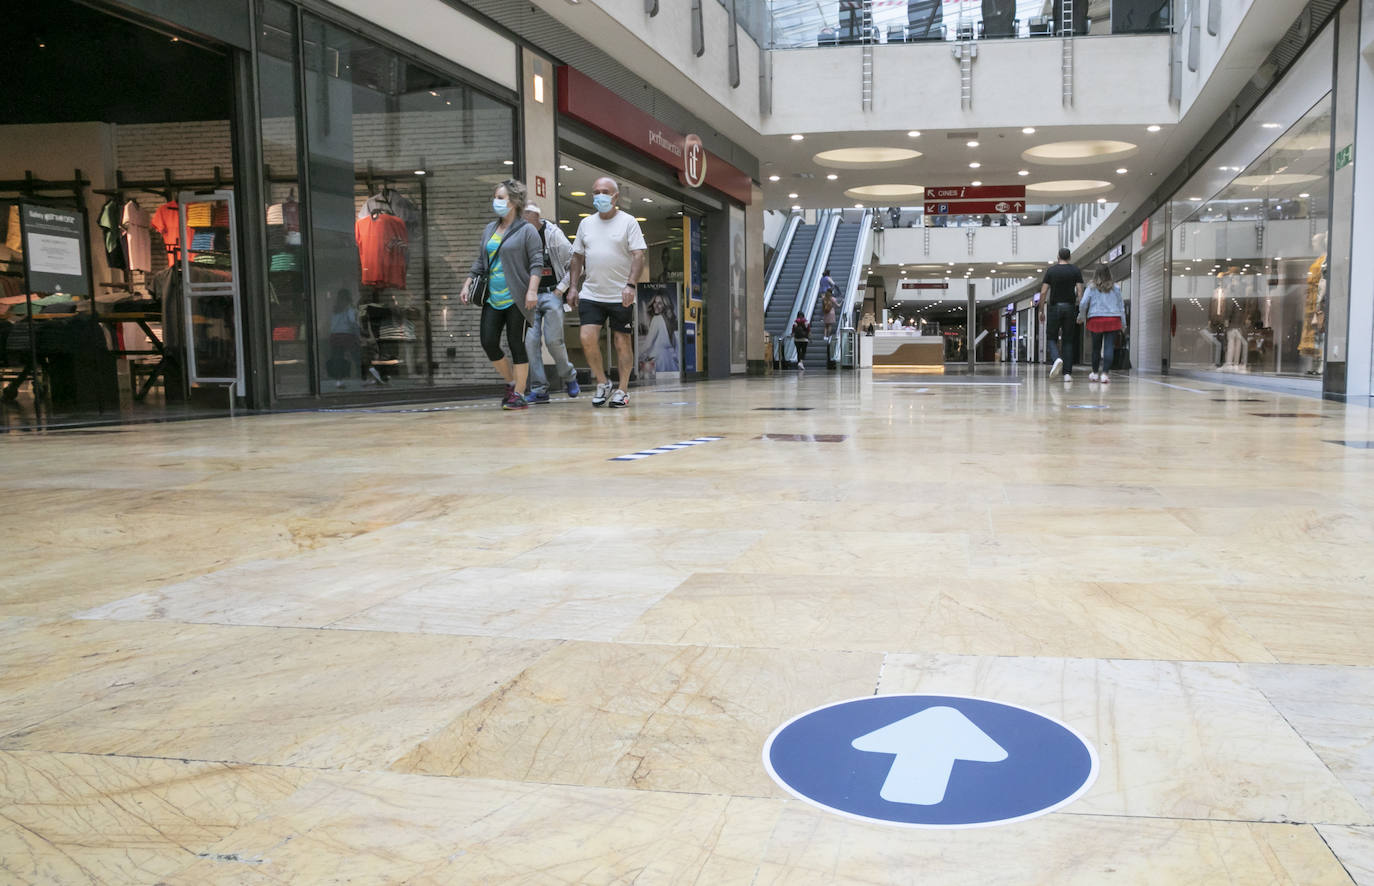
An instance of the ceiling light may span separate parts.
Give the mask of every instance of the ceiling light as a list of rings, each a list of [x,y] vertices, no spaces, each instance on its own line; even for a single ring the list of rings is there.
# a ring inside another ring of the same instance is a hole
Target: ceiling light
[[[561,171],[571,172],[575,171],[573,167],[565,164],[558,166]]]
[[[1127,174],[1128,169],[1124,167],[1116,169],[1116,174],[1121,175]]]
[[[579,218],[585,218],[589,217],[590,213],[579,213]]]
[[[1310,197],[1310,193],[1299,193],[1299,198],[1305,199]]]
[[[1105,197],[1101,197],[1097,199],[1097,203],[1101,204],[1105,204],[1107,201]]]
[[[641,222],[646,222],[648,218],[644,217],[636,217],[636,221]]]
[[[980,143],[976,140],[971,140],[967,142],[967,147],[972,148],[978,148]]]
[[[503,165],[512,166],[514,165],[514,161],[509,159],[503,161]]]
[[[831,173],[826,175],[826,179],[830,181],[834,181],[838,179],[838,174]]]
[[[427,171],[422,169],[418,169],[414,171],[415,175],[419,176],[423,176],[427,174]]]
[[[438,91],[431,90],[430,89],[429,94],[434,97],[438,97],[439,95]]]
[[[921,136],[921,132],[917,130],[911,130],[913,131],[908,131],[907,135],[912,138],[916,138]]]
[[[793,211],[800,211],[802,207],[799,205],[794,205],[791,207]]]
[[[1151,125],[1147,127],[1147,131],[1153,133],[1159,132],[1161,130],[1161,126],[1157,125]]]
[[[1030,175],[1028,170],[1019,170],[1017,174],[1023,177]]]
[[[789,193],[788,195],[788,199],[797,200],[799,195],[796,193]]]
[[[775,174],[769,176],[769,182],[776,182],[780,181],[780,176]]]
[[[975,161],[970,163],[969,164],[969,168],[973,169],[977,169],[981,167],[981,163]]]
[[[791,140],[796,141],[802,141],[805,137],[801,134],[791,134]]]
[[[564,219],[560,219],[559,222],[561,224],[571,224],[570,220]]]
[[[975,180],[971,182],[971,187],[979,187],[984,183],[980,180]]]
[[[1201,197],[1193,196],[1188,198],[1190,201],[1195,202],[1199,202],[1203,199]]]
[[[1030,135],[1035,134],[1036,130],[1034,127],[1026,127],[1022,129],[1023,134]]]
[[[864,208],[864,204],[860,203],[854,205],[854,208],[862,210]]]
[[[1269,129],[1273,129],[1280,128],[1280,124],[1272,122],[1267,122],[1262,124],[1262,128]]]
[[[587,192],[582,191],[571,191],[569,196],[578,197],[585,197]]]

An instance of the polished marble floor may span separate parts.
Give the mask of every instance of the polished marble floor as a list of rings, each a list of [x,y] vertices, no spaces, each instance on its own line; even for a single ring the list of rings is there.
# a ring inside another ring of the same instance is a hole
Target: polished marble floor
[[[492,407],[309,413],[0,437],[7,522],[0,587],[0,883],[6,884],[1054,884],[1374,884],[1374,452],[1331,441],[1374,441],[1374,412],[1316,400],[1145,377],[1067,388],[1038,374],[929,377],[813,372],[636,391],[629,411],[594,410],[585,398],[507,415]],[[1071,725],[1097,747],[1101,774],[1086,795],[1053,814],[996,828],[905,830],[840,818],[792,798],[768,777],[759,754],[781,722],[826,702],[895,691],[974,695],[1028,707]],[[609,459],[703,436],[723,439],[627,462]]]

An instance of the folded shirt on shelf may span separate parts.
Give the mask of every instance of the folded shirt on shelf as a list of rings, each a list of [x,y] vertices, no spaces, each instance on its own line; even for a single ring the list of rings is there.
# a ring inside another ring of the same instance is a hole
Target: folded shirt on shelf
[[[208,203],[191,203],[186,206],[187,227],[212,227],[212,205]]]

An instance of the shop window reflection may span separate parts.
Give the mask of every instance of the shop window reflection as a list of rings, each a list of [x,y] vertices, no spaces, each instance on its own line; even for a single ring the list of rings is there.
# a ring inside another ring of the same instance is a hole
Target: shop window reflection
[[[1185,195],[1175,203],[1175,216],[1184,219],[1174,227],[1173,301],[1178,319],[1172,347],[1174,366],[1227,372],[1302,377],[1320,377],[1325,353],[1329,158],[1331,141],[1331,101],[1328,95],[1248,166],[1229,168],[1234,175],[1221,191],[1207,200]]]

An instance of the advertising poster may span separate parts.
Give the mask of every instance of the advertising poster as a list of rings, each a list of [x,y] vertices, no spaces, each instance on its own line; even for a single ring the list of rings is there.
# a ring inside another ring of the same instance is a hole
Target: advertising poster
[[[730,259],[729,278],[730,282],[729,305],[731,321],[730,360],[732,373],[741,373],[747,370],[747,275],[744,209],[732,205],[729,210],[729,225]]]
[[[22,204],[20,213],[24,244],[24,261],[29,292],[51,294],[59,293],[90,297],[91,291],[86,260],[85,217],[81,210],[26,204]]]
[[[685,217],[683,226],[684,246],[684,278],[686,282],[683,297],[684,314],[683,333],[682,367],[684,373],[696,373],[704,370],[703,350],[704,340],[702,321],[701,256],[701,218]]]
[[[637,328],[638,380],[642,385],[679,381],[682,361],[679,308],[680,286],[676,283],[640,283],[638,287],[638,307]]]

